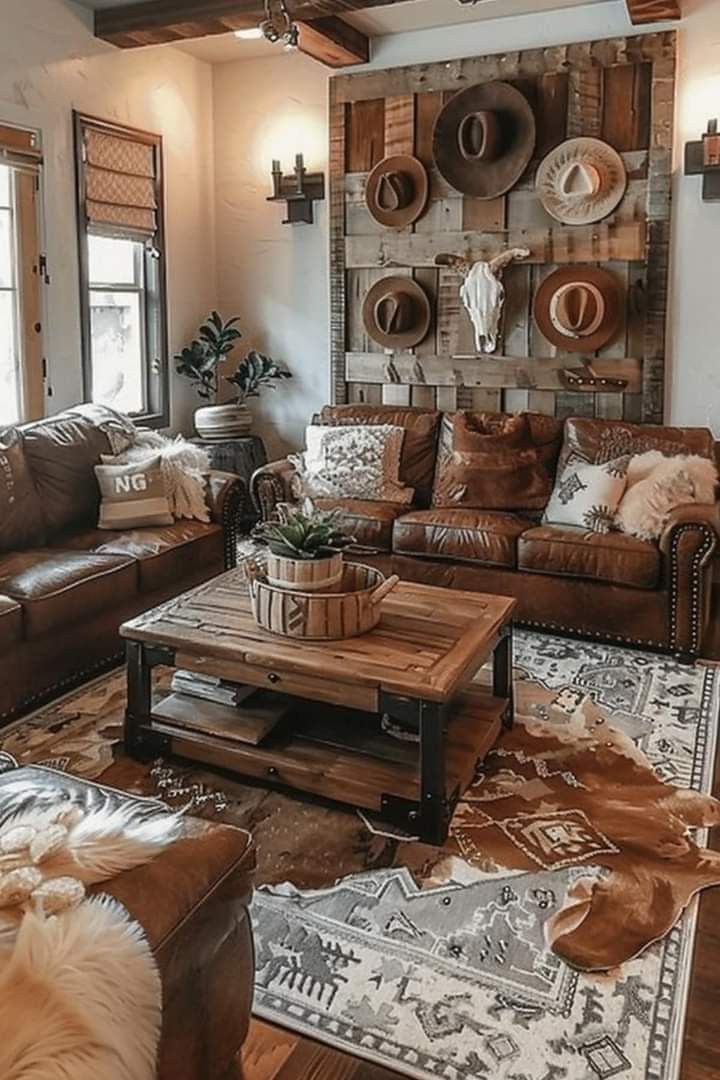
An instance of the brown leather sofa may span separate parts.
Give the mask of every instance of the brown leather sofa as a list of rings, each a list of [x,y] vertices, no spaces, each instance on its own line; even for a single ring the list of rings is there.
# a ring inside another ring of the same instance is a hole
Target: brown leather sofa
[[[572,527],[541,524],[542,511],[432,507],[439,433],[452,415],[421,409],[355,404],[325,407],[316,421],[323,423],[393,423],[405,427],[400,479],[415,489],[414,506],[355,500],[316,500],[321,507],[342,507],[358,543],[352,556],[405,579],[449,587],[514,596],[519,601],[518,622],[527,627],[658,649],[690,658],[701,654],[711,618],[712,562],[718,539],[716,506],[686,505],[673,512],[659,543],[644,541],[616,531],[602,534]],[[619,454],[659,447],[668,453],[688,452],[714,458],[714,439],[708,429],[665,427],[578,418],[562,421],[527,413],[542,442],[543,459],[552,477],[572,452],[591,462],[614,446]],[[250,485],[255,504],[264,519],[271,517],[279,501],[295,501],[299,490],[293,466],[285,459],[257,470]]]
[[[93,469],[101,454],[112,454],[108,433],[115,413],[97,406],[86,405],[0,434],[0,722],[60,690],[63,686],[95,672],[122,653],[118,632],[120,623],[235,564],[238,525],[246,492],[242,481],[228,473],[211,473],[206,488],[212,522],[179,521],[169,526],[120,532],[97,530],[99,492]]]
[[[236,827],[187,817],[181,838],[154,860],[92,887],[90,892],[112,895],[144,929],[158,966],[162,982],[163,1009],[157,1080],[222,1080],[239,1077],[238,1054],[248,1034],[254,982],[254,954],[249,908],[256,855],[250,834]],[[25,810],[54,806],[60,796],[87,810],[105,807],[111,812],[130,799],[140,814],[157,803],[39,766],[16,767],[9,755],[0,754],[0,823]]]

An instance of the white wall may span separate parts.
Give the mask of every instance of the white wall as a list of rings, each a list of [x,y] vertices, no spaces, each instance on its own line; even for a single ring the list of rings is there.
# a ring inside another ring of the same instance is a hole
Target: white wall
[[[275,145],[285,145],[284,159],[289,166],[294,152],[309,146],[302,124],[316,125],[326,93],[327,73],[304,58],[279,56],[271,59],[218,65],[214,70],[218,195],[219,292],[224,309],[240,311],[258,341],[294,368],[303,384],[281,389],[273,400],[264,397],[261,415],[272,426],[282,427],[283,441],[299,443],[304,422],[328,392],[329,352],[327,337],[328,237],[325,205],[321,210],[319,224],[308,231],[280,225],[278,209],[262,202],[269,182],[270,150],[266,133],[288,118],[289,124]],[[720,205],[701,203],[698,179],[683,177],[676,165],[673,258],[666,415],[669,423],[709,425],[720,438],[720,351],[713,328],[720,278]],[[370,67],[387,67],[633,33],[623,0],[612,0],[573,9],[389,36],[377,41]],[[681,167],[683,142],[698,135],[708,117],[720,112],[720,0],[683,0],[688,16],[681,25],[676,158]],[[314,158],[327,162],[327,153]]]
[[[48,358],[53,396],[47,408],[54,411],[82,399],[82,386],[75,220],[72,108],[163,134],[165,143],[170,350],[183,344],[215,302],[212,94],[211,67],[170,47],[124,53],[93,38],[88,11],[63,0],[0,0],[0,119],[42,129],[45,154],[44,199],[47,225],[46,237],[52,281],[47,293],[44,348]],[[197,403],[181,381],[171,378],[173,424],[187,428],[191,408]]]
[[[303,152],[308,170],[327,170],[327,70],[302,55],[278,53],[277,57],[217,65],[214,69],[218,301],[223,315],[239,315],[246,336],[239,346],[256,348],[286,365],[294,377],[250,402],[272,458],[302,444],[303,430],[313,411],[329,399],[328,321],[329,317],[328,232],[327,201],[315,203],[316,224],[283,225],[286,205],[266,202],[271,189],[271,160],[279,157],[287,173],[292,171],[296,152]]]

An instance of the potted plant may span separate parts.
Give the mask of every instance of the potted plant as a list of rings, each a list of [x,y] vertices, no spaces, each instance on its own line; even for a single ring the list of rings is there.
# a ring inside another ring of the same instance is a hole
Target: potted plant
[[[253,538],[268,548],[265,571],[268,582],[280,588],[292,588],[301,591],[330,591],[341,582],[343,573],[342,550],[355,541],[340,525],[341,511],[320,511],[310,507],[305,509],[296,510],[285,508],[279,521],[262,522],[253,532]]]
[[[278,380],[292,378],[291,373],[283,369],[270,358],[253,350],[241,361],[232,375],[223,379],[235,388],[235,396],[231,401],[221,404],[216,403],[220,382],[218,367],[230,354],[243,334],[237,329],[238,317],[224,321],[217,311],[213,311],[198,331],[198,337],[174,357],[178,374],[189,379],[201,399],[214,402],[195,410],[194,423],[198,436],[207,439],[217,439],[247,434],[252,426],[252,416],[246,404],[247,398],[259,396],[262,386],[274,388]]]

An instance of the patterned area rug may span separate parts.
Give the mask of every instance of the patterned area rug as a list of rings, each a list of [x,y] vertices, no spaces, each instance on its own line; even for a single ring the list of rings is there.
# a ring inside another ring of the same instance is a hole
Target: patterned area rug
[[[105,676],[2,731],[2,748],[24,761],[43,762],[141,793],[160,793],[170,802],[250,828],[258,844],[260,885],[254,907],[258,960],[256,1013],[410,1076],[451,1080],[608,1080],[676,1080],[694,928],[693,904],[667,934],[640,918],[646,941],[663,932],[662,940],[646,948],[637,939],[637,892],[625,901],[615,889],[609,917],[631,958],[607,973],[582,973],[551,949],[584,925],[613,878],[635,867],[659,864],[673,885],[677,867],[711,865],[707,881],[694,877],[675,913],[659,912],[671,925],[686,899],[715,875],[714,861],[685,836],[688,822],[699,845],[716,806],[701,794],[710,790],[720,674],[716,667],[685,667],[655,655],[519,633],[516,646],[518,725],[488,760],[455,817],[451,839],[443,851],[374,833],[352,812],[268,790],[187,765],[171,768],[142,766],[123,757],[120,741],[125,686],[121,672]],[[598,811],[613,800],[616,816]]]

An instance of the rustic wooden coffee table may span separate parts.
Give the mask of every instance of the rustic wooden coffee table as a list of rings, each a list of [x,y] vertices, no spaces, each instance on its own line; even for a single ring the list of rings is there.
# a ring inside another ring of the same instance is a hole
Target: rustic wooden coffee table
[[[286,639],[261,630],[253,620],[244,572],[238,567],[124,624],[120,631],[127,644],[128,702],[124,735],[128,752],[140,758],[175,755],[367,809],[429,842],[439,844],[445,839],[455,803],[473,778],[477,761],[487,755],[503,726],[513,723],[511,621],[516,600],[401,582],[384,601],[379,627],[360,637],[328,642],[309,642]],[[153,702],[152,669],[162,664],[292,695],[293,706],[287,718],[256,746],[182,726],[163,713],[162,702]],[[380,718],[384,713],[419,732],[419,743],[392,739],[380,729]],[[489,659],[492,663],[491,685],[485,688],[471,680]]]

